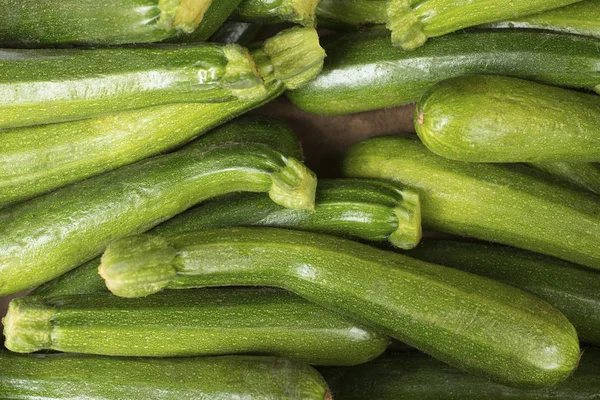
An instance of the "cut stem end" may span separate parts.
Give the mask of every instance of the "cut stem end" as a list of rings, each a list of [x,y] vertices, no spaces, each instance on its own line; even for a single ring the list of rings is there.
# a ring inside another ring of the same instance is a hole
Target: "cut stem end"
[[[422,232],[421,209],[419,195],[413,191],[407,190],[402,190],[403,199],[401,204],[394,208],[394,212],[398,219],[398,228],[389,236],[388,240],[396,247],[407,250],[411,249],[417,246],[422,237]]]

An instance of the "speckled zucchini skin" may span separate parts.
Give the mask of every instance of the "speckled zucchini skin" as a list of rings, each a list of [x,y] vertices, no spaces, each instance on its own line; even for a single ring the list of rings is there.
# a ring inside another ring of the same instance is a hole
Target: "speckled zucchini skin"
[[[202,21],[198,27],[192,33],[183,33],[174,38],[171,38],[169,41],[179,42],[196,43],[206,42],[214,34],[219,30],[222,25],[226,24],[226,21],[239,5],[242,0],[225,0],[215,1],[213,0]]]
[[[316,27],[315,10],[320,0],[243,0],[231,18],[235,20],[265,24],[275,24],[285,22],[297,23],[309,27]]]
[[[419,101],[415,113],[415,128],[423,143],[432,151],[441,156],[458,161],[503,163],[508,162],[600,162],[600,96],[593,94],[587,94],[509,77],[480,75],[456,78],[439,83],[423,95]]]
[[[389,335],[464,370],[511,385],[551,386],[567,378],[575,367],[579,358],[579,344],[574,328],[561,313],[544,301],[518,289],[485,278],[385,251],[344,239],[314,233],[262,227],[258,228],[237,228],[189,232],[165,238],[140,235],[113,242],[102,256],[101,273],[113,293],[130,297],[145,296],[165,288],[174,289],[215,286],[276,286],[293,292],[312,302],[342,313],[374,326]]]
[[[245,22],[231,21],[227,21],[208,39],[212,42],[235,44],[239,44],[245,46],[250,45],[262,28],[261,24]]]
[[[355,29],[372,25],[378,25],[385,24],[389,21],[387,11],[390,0],[321,0],[318,5],[316,11],[319,26],[342,30],[346,30]]]
[[[318,365],[357,365],[376,358],[386,349],[389,342],[388,337],[287,292],[270,289],[233,288],[229,289],[204,289],[184,291],[170,291],[144,299],[125,299],[107,294],[62,296],[47,298],[29,296],[13,301],[4,320],[6,345],[9,350],[22,353],[46,350],[103,355],[159,357],[252,354],[279,356]]]
[[[424,228],[506,244],[550,255],[600,270],[600,218],[598,211],[600,204],[596,196],[579,192],[539,179],[522,169],[490,164],[465,163],[446,159],[431,153],[422,143],[412,138],[392,136],[367,140],[353,147],[346,156],[343,169],[346,177],[375,178],[396,182],[414,190],[420,195]]]
[[[580,340],[596,345],[600,345],[600,272],[547,256],[514,248],[487,244],[442,240],[426,239],[415,249],[404,254],[429,262],[443,265],[494,279],[525,290],[547,301],[561,311],[576,328]]]
[[[558,162],[552,163],[530,163],[529,165],[547,174],[548,178],[554,181],[565,184],[577,189],[591,192],[600,195],[600,164],[596,163],[580,163]]]
[[[3,395],[9,398],[32,400],[36,399],[61,400],[84,398],[91,400],[120,400],[124,399],[139,400],[155,399],[166,400],[190,400],[195,399],[230,400],[234,398],[253,400],[332,400],[325,381],[314,369],[304,364],[274,357],[234,356],[169,359],[151,359],[84,356],[65,354],[31,355],[16,355],[5,351],[0,353],[0,385]]]
[[[323,44],[328,56],[322,73],[313,81],[301,88],[287,93],[292,102],[305,111],[328,115],[339,115],[397,106],[419,100],[422,94],[435,84],[445,79],[472,74],[491,74],[515,76],[561,86],[592,89],[600,84],[600,74],[597,67],[600,53],[600,42],[591,38],[547,32],[501,30],[497,31],[474,31],[466,33],[457,33],[433,39],[419,49],[408,51],[396,48],[390,43],[389,34],[384,31],[374,31],[346,34],[324,39]]]

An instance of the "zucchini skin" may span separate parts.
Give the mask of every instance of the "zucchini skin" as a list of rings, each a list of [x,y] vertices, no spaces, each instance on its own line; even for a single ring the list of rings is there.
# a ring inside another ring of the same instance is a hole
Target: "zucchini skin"
[[[390,0],[321,0],[318,5],[316,11],[318,22],[320,27],[324,26],[330,28],[341,30],[352,30],[370,25],[376,25],[385,24],[389,21],[387,11]]]
[[[433,152],[446,158],[469,162],[596,162],[600,161],[600,97],[595,94],[587,94],[510,77],[478,75],[455,78],[439,83],[422,96],[415,111],[415,128],[423,143]]]
[[[514,248],[477,243],[430,239],[424,241],[416,248],[404,254],[428,262],[443,265],[490,278],[525,290],[547,301],[563,313],[576,328],[580,340],[596,345],[600,344],[600,273],[596,271],[554,258]]]
[[[213,42],[232,44],[239,44],[245,46],[250,45],[262,28],[261,24],[233,21],[227,21],[208,39]]]
[[[383,182],[351,179],[319,180],[316,196],[316,207],[314,211],[295,210],[290,212],[283,207],[277,205],[266,196],[259,194],[252,195],[236,194],[211,201],[187,211],[158,226],[153,230],[153,234],[168,235],[194,230],[233,227],[234,226],[268,226],[332,234],[339,236],[353,237],[369,241],[387,241],[399,248],[410,249],[417,245],[422,235],[418,194],[410,191],[404,191]]]
[[[413,189],[420,195],[424,229],[477,238],[505,244],[549,255],[600,270],[600,221],[598,213],[599,201],[595,196],[579,192],[536,178],[527,170],[492,164],[464,163],[443,158],[432,153],[418,140],[406,137],[391,136],[367,140],[353,147],[348,153],[344,161],[343,169],[345,176],[357,178],[376,178],[397,183]]]
[[[251,356],[234,356],[164,359],[121,358],[64,354],[29,355],[16,355],[5,351],[0,353],[0,385],[8,398],[61,400],[65,399],[84,398],[92,400],[153,399],[169,400],[194,399],[229,400],[233,398],[242,398],[250,400],[330,400],[331,396],[324,380],[316,370],[304,364],[280,358]]]
[[[596,163],[582,163],[560,162],[552,163],[530,163],[529,165],[547,174],[549,178],[555,181],[569,185],[574,188],[587,191],[600,195],[600,165]]]
[[[236,144],[204,148],[185,148],[177,152],[148,159],[78,183],[0,211],[0,266],[0,295],[17,293],[53,279],[100,254],[108,243],[120,237],[143,232],[209,198],[237,191],[268,191],[272,199],[292,207],[313,207],[316,180],[313,174],[293,158],[288,158],[267,146],[256,144]]]
[[[309,112],[328,115],[341,115],[402,105],[416,101],[434,84],[449,78],[473,74],[496,74],[520,77],[560,86],[591,89],[600,84],[600,75],[597,68],[600,43],[591,38],[547,32],[501,30],[497,31],[474,31],[466,33],[457,33],[433,39],[421,48],[409,51],[393,47],[386,31],[371,31],[338,35],[322,42],[328,55],[322,73],[313,81],[301,88],[287,93],[289,99],[298,107]]]
[[[181,34],[169,41],[189,43],[199,43],[207,41],[210,37],[216,33],[240,4],[242,0],[227,0],[215,1],[213,0],[204,17],[201,23],[193,32],[186,34]]]
[[[389,343],[388,337],[287,292],[269,289],[232,288],[228,289],[204,289],[184,291],[171,291],[144,299],[125,299],[107,294],[62,296],[47,298],[29,296],[13,301],[4,320],[5,326],[6,348],[16,352],[27,353],[42,350],[55,350],[65,352],[117,356],[165,357],[246,354],[257,354],[283,357],[318,365],[356,365],[372,360],[384,352]]]
[[[600,372],[600,354],[598,350],[590,347],[583,351],[581,362],[572,377],[554,387],[534,390],[520,389],[497,384],[477,376],[466,374],[421,353],[409,352],[390,355],[356,367],[323,368],[319,369],[327,381],[336,400],[362,400],[367,398],[373,400],[391,400],[408,399],[431,400],[511,400],[515,399],[526,400],[595,400],[600,390],[598,379]]]
[[[264,87],[247,50],[235,45],[205,44],[189,46],[158,45],[138,48],[70,49],[3,50],[0,54],[0,67],[3,73],[0,79],[0,129],[84,119],[124,111],[174,103],[206,103],[230,101],[235,99],[250,100],[264,96]]]
[[[518,289],[485,278],[421,261],[340,238],[313,233],[261,227],[195,231],[162,238],[145,235],[134,236],[113,242],[103,255],[100,273],[113,293],[128,297],[144,296],[161,290],[216,286],[275,286],[291,291],[313,302],[364,322],[399,340],[457,367],[510,385],[551,386],[568,377],[579,359],[579,345],[574,328],[562,314],[544,301]]]
[[[285,22],[290,22],[299,24],[303,26],[310,27],[316,26],[316,17],[315,19],[316,7],[320,0],[243,0],[232,16],[234,20],[264,24],[275,24]]]

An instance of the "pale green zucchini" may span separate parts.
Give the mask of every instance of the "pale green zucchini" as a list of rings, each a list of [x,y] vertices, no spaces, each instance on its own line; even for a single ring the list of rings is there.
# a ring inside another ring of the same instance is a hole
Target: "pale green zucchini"
[[[596,163],[581,163],[559,162],[553,163],[530,163],[529,165],[537,169],[546,173],[553,180],[558,182],[567,184],[578,189],[592,192],[600,195],[600,165]]]
[[[165,400],[186,400],[199,399],[222,400],[240,399],[249,400],[332,400],[325,381],[316,370],[304,364],[276,357],[235,356],[165,359],[149,359],[71,355],[67,354],[17,355],[5,351],[0,353],[0,385],[4,398],[27,400],[60,400],[75,399],[98,400],[146,400],[150,399]]]
[[[232,19],[263,24],[269,24],[285,22],[297,23],[308,27],[312,27],[316,26],[315,11],[320,0],[243,0],[232,16]]]
[[[266,289],[205,289],[185,291],[171,291],[144,299],[125,299],[107,294],[62,296],[47,298],[29,296],[11,301],[8,313],[3,320],[5,327],[6,347],[13,352],[27,353],[44,350],[116,356],[172,357],[241,354],[257,354],[283,357],[318,365],[356,365],[374,359],[384,351],[389,343],[388,337],[285,291]]]
[[[561,313],[544,301],[518,289],[475,275],[418,260],[337,237],[305,232],[262,227],[195,231],[167,237],[139,235],[121,239],[111,243],[102,257],[100,272],[112,293],[127,297],[142,297],[162,290],[214,286],[275,286],[294,292],[310,301],[362,321],[403,342],[413,346],[461,369],[511,385],[551,386],[567,378],[579,360],[579,344],[575,330]]]
[[[524,170],[493,164],[465,163],[446,159],[432,153],[419,141],[409,137],[391,136],[370,139],[357,145],[350,150],[345,159],[343,169],[346,176],[358,178],[376,178],[395,182],[416,191],[420,195],[424,228],[506,244],[550,255],[600,270],[600,202],[596,196],[571,190],[537,178]]]
[[[472,162],[600,162],[600,97],[595,94],[587,94],[509,77],[484,75],[455,78],[439,83],[423,95],[417,105],[414,121],[416,130],[423,143],[434,153],[453,160]]]

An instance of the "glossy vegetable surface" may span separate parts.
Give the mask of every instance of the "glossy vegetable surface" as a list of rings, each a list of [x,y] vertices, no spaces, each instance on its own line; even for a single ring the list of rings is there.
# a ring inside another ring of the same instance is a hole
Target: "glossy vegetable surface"
[[[250,44],[254,40],[256,36],[262,29],[262,25],[254,23],[233,21],[227,21],[211,36],[210,41],[222,43],[239,44],[245,46]]]
[[[316,25],[315,16],[315,10],[320,0],[243,0],[232,18],[242,21],[268,24],[286,22],[291,22],[300,24],[304,26],[313,27]]]
[[[485,278],[385,251],[343,239],[319,234],[271,228],[234,228],[228,229],[189,232],[165,238],[147,235],[132,236],[112,243],[103,255],[100,271],[112,293],[127,297],[139,297],[158,292],[164,288],[177,289],[212,286],[273,286],[287,289],[315,303],[363,321],[389,335],[462,369],[511,385],[551,386],[567,378],[575,367],[580,356],[576,331],[563,315],[544,301],[517,289]]]
[[[600,164],[594,163],[581,163],[559,162],[553,163],[530,163],[531,166],[548,174],[550,178],[558,182],[565,183],[575,188],[592,192],[600,195]]]

